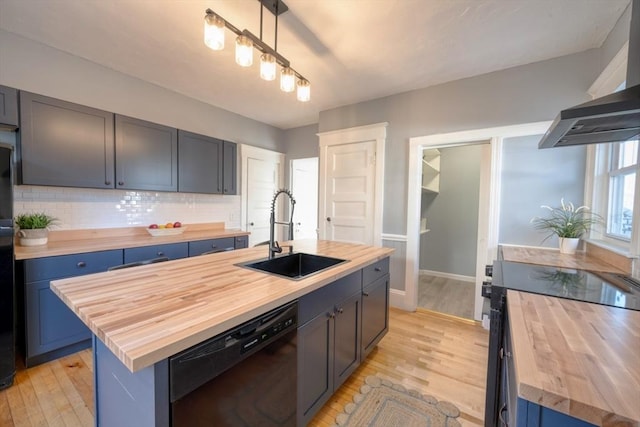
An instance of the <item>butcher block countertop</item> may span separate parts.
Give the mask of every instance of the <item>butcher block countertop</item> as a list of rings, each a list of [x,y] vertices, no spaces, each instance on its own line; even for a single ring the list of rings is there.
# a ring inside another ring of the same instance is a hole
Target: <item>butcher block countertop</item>
[[[577,252],[573,255],[565,254],[561,254],[557,249],[549,249],[509,246],[502,246],[502,256],[505,261],[519,262],[532,264],[593,271],[626,274],[630,274],[630,263],[628,268],[622,268],[588,252]]]
[[[600,426],[640,426],[640,312],[595,304],[509,290],[507,300],[517,384],[519,396],[527,400]]]
[[[142,369],[290,301],[321,287],[390,255],[394,249],[327,241],[302,240],[293,242],[294,251],[345,259],[350,261],[297,281],[243,268],[234,264],[267,258],[268,254],[267,246],[263,246],[189,258],[72,278],[52,281],[51,288],[132,373]]]
[[[20,260],[100,251],[118,249],[202,240],[218,238],[241,236],[251,234],[242,230],[226,229],[224,223],[204,223],[202,224],[185,224],[185,231],[179,235],[154,237],[147,232],[145,227],[112,228],[77,230],[58,230],[50,231],[48,245],[28,247],[15,245],[15,259]]]

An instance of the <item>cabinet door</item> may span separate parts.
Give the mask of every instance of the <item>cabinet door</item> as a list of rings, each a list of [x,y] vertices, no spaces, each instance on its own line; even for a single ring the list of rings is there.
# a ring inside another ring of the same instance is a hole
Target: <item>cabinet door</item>
[[[178,191],[183,192],[218,194],[222,194],[223,170],[223,141],[218,139],[179,130],[178,133],[178,147],[179,151],[178,160]]]
[[[82,322],[53,292],[50,288],[48,279],[26,284],[26,303],[27,365],[32,365],[29,361],[34,357],[90,338],[90,331]]]
[[[133,262],[150,260],[151,259],[161,257],[168,257],[170,260],[184,258],[188,257],[188,243],[184,242],[185,243],[166,244],[124,249],[124,262],[125,264]]]
[[[362,288],[362,361],[369,354],[388,330],[389,289],[389,276],[387,275]]]
[[[249,247],[248,246],[248,236],[236,236],[235,239],[235,249],[240,249]]]
[[[200,255],[204,253],[209,253],[229,251],[235,249],[235,240],[232,236],[228,238],[223,238],[189,242],[189,257],[196,256]]]
[[[223,154],[224,158],[223,167],[223,194],[229,195],[233,195],[237,194],[237,146],[235,143],[224,141]]]
[[[335,326],[334,363],[334,390],[338,388],[351,374],[358,366],[360,362],[360,355],[361,343],[360,339],[361,305],[361,294],[357,293],[351,297],[337,304],[335,308]]]
[[[16,89],[0,85],[0,124],[3,124],[13,126],[18,126],[17,95],[17,91]]]
[[[19,148],[20,152],[21,184],[103,188],[114,188],[114,155],[113,114],[108,112],[30,93],[20,91],[20,105],[21,123]]]
[[[308,322],[298,329],[298,408],[297,415],[298,421],[297,425],[302,426],[307,425],[311,419],[330,397],[334,391],[333,376],[334,367],[333,362],[334,324],[333,315],[333,309],[324,312]]]
[[[123,189],[169,191],[177,191],[177,129],[133,118],[117,115],[115,119],[116,167],[116,188]]]

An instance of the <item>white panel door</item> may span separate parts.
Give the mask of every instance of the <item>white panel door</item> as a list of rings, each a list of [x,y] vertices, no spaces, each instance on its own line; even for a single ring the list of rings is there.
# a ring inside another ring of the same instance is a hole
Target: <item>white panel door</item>
[[[269,240],[269,226],[271,202],[274,194],[282,185],[284,158],[283,154],[255,147],[242,145],[243,180],[242,184],[243,196],[243,213],[242,218],[245,229],[250,232],[249,239],[249,246],[253,246],[259,243]],[[275,237],[279,236],[278,229]]]
[[[375,188],[376,164],[376,140],[363,142],[331,146],[327,146],[325,198],[325,209],[323,221],[325,221],[325,239],[332,240],[366,244],[370,245],[374,244]]]
[[[296,201],[293,220],[294,224],[294,239],[317,239],[318,215],[318,158],[306,158],[304,159],[295,159],[291,161],[291,187],[292,193]]]

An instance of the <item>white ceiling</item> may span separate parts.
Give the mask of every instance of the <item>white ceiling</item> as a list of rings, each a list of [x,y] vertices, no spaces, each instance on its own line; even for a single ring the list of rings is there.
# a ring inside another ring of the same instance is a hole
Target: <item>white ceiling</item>
[[[318,122],[318,112],[328,109],[599,47],[628,5],[630,0],[284,0],[290,10],[279,17],[278,52],[289,59],[292,66],[311,81],[312,101],[299,103],[294,95],[281,92],[277,83],[260,80],[256,54],[253,67],[245,69],[234,64],[233,33],[227,31],[227,45],[224,51],[214,52],[203,44],[203,20],[205,8],[210,7],[235,26],[258,35],[260,3],[252,0],[0,0],[0,28],[40,42],[221,108],[285,129]],[[264,40],[273,47],[273,15],[265,12]]]

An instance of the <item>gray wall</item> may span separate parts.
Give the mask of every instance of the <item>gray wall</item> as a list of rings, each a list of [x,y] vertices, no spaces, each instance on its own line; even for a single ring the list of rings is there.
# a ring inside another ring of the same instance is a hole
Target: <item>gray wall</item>
[[[314,124],[296,128],[288,129],[283,132],[284,137],[283,142],[284,153],[286,154],[285,181],[290,186],[290,161],[295,159],[319,157],[319,139],[317,135],[318,131],[318,125]]]
[[[283,131],[274,127],[204,103],[158,86],[5,31],[0,30],[0,84],[150,121],[239,143],[243,143],[283,152]]]
[[[410,137],[540,121],[553,119],[560,109],[588,100],[587,90],[600,72],[599,66],[600,54],[599,50],[590,50],[585,52],[474,77],[436,86],[321,112],[319,126],[321,132],[388,121],[385,158],[384,233],[406,234],[408,142]]]
[[[537,146],[540,136],[504,139],[502,163],[499,242],[505,244],[558,247],[558,242],[555,236],[542,242],[547,234],[534,228],[530,221],[534,216],[546,216],[547,212],[541,205],[560,206],[561,197],[577,206],[583,205],[586,150],[584,146],[567,147],[539,150]]]
[[[420,269],[467,276],[475,276],[478,223],[479,183],[481,163],[481,144],[440,149],[440,190],[438,194],[422,192],[422,210],[427,219],[427,228],[431,230],[420,237]]]

